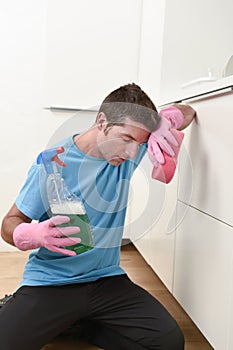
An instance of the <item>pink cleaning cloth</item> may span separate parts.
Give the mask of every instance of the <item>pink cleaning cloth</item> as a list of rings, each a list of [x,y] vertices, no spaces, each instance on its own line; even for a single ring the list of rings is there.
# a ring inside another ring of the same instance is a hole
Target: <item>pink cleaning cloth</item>
[[[182,142],[184,137],[184,133],[175,129],[170,129],[170,130],[176,139],[178,143],[178,147],[171,145],[171,146],[174,151],[175,155],[173,157],[162,151],[165,160],[164,164],[160,164],[156,167],[153,168],[152,173],[152,178],[165,183],[168,184],[172,179],[175,173],[177,161],[178,156],[181,145]]]

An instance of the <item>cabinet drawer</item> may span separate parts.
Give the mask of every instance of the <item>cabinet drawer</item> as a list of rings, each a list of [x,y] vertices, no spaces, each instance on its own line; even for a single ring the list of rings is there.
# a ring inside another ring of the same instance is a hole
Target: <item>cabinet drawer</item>
[[[217,350],[229,350],[228,343],[233,327],[231,313],[232,315],[232,304],[233,260],[233,228],[215,219],[192,208],[188,208],[183,203],[179,203],[177,212],[179,217],[184,217],[177,229],[176,236],[175,262],[174,283],[174,295],[212,345]]]
[[[233,127],[233,92],[193,101],[187,101],[197,112],[197,118],[185,132],[185,137],[182,151],[180,155],[180,173],[178,197],[181,201],[205,212],[233,226],[233,183],[232,179],[233,167],[233,139],[232,135]]]

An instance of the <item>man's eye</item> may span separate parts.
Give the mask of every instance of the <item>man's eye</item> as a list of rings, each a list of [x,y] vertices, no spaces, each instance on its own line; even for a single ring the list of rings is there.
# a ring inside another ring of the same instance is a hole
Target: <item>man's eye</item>
[[[127,142],[131,142],[133,140],[131,139],[123,138],[123,141]]]

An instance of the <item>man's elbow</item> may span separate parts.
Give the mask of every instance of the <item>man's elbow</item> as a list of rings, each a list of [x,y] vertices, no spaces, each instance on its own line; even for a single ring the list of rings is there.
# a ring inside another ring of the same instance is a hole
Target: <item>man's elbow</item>
[[[11,245],[14,245],[13,238],[13,234],[9,234],[9,230],[6,228],[8,227],[7,220],[5,217],[2,222],[1,229],[1,234],[0,232],[2,240]]]
[[[184,120],[182,124],[178,130],[180,130],[180,131],[184,129],[188,126],[189,126],[196,116],[196,111],[189,105],[179,104],[175,104],[174,106],[179,109],[182,113],[184,117]]]

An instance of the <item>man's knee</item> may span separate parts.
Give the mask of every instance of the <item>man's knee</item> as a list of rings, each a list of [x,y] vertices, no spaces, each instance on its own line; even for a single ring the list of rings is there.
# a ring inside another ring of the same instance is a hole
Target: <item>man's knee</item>
[[[170,332],[164,335],[163,337],[159,338],[159,349],[164,350],[184,350],[184,337],[182,332],[178,326]],[[153,349],[155,348],[150,348]]]

